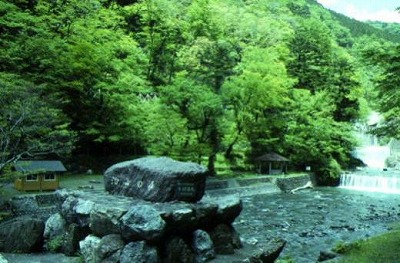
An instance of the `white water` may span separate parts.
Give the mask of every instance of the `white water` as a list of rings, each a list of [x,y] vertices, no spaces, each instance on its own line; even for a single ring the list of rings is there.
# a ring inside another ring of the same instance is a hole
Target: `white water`
[[[354,173],[348,174],[342,174],[340,182],[340,187],[343,188],[361,191],[374,192],[388,193],[395,194],[400,194],[400,174],[387,171],[388,172],[381,172],[377,170],[375,172],[372,170],[367,170],[363,171],[359,171]],[[387,173],[389,174],[382,174]]]
[[[390,156],[390,150],[389,146],[369,145],[365,146],[359,147],[353,153],[354,157],[358,158],[359,159],[370,168],[375,168],[382,169],[385,167],[385,163],[386,159]]]
[[[360,143],[360,147],[358,147],[352,152],[353,156],[361,160],[367,167],[372,168],[377,168],[382,169],[385,167],[385,163],[386,159],[390,156],[390,149],[389,145],[380,145],[378,137],[370,133],[371,127],[372,127],[378,124],[381,118],[377,112],[372,112],[369,117],[366,123],[359,123],[355,125],[356,131],[355,135]]]
[[[359,131],[357,135],[360,140],[362,146],[357,148],[353,153],[353,156],[361,160],[367,167],[353,173],[347,174],[342,174],[340,182],[340,187],[354,190],[374,192],[391,193],[395,193],[400,194],[400,173],[396,171],[384,169],[386,160],[391,154],[389,145],[379,145],[378,140],[375,136],[367,133],[368,127],[364,125]],[[372,118],[376,119],[376,116],[372,116]]]

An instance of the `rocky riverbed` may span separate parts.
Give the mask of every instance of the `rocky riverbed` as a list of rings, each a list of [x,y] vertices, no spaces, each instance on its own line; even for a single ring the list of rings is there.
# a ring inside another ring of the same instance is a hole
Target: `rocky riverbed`
[[[287,243],[280,257],[283,258],[287,257],[292,259],[297,263],[304,263],[315,262],[319,255],[320,251],[325,251],[342,242],[349,242],[375,235],[382,233],[390,229],[391,223],[398,221],[400,217],[400,195],[394,195],[358,192],[337,188],[317,188],[301,191],[294,194],[276,192],[270,184],[266,184],[251,188],[232,190],[229,194],[239,194],[243,202],[243,211],[234,223],[234,227],[240,234],[244,244],[244,249],[240,250],[233,256],[219,258],[216,262],[240,262],[242,253],[249,253],[258,248],[262,249],[266,247],[269,241],[277,237],[285,239]],[[5,254],[10,262],[49,262],[54,262],[56,255],[51,255],[51,260],[45,255],[25,255]],[[66,257],[60,255],[58,262],[74,262],[74,258],[69,261]],[[211,194],[216,197],[219,193],[215,191]],[[220,195],[225,195],[227,191],[221,191]]]
[[[339,243],[344,242],[349,242],[379,234],[389,230],[392,223],[400,219],[400,195],[393,195],[374,193],[365,193],[336,188],[317,188],[315,189],[301,191],[295,194],[279,193],[255,195],[242,197],[243,203],[243,211],[234,224],[234,226],[241,235],[242,240],[246,243],[253,244],[257,247],[263,247],[270,240],[275,237],[280,237],[286,240],[287,244],[279,258],[291,258],[297,263],[303,263],[316,262],[320,252],[329,250]]]

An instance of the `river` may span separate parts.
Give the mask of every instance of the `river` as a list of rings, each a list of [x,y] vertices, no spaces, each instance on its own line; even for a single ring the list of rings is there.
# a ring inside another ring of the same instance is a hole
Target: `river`
[[[236,220],[234,225],[244,242],[257,243],[256,245],[261,248],[271,239],[275,237],[280,237],[286,240],[287,244],[282,253],[280,258],[289,257],[297,263],[305,263],[316,262],[320,252],[329,250],[341,242],[350,242],[382,233],[390,229],[391,223],[398,221],[400,216],[400,195],[360,192],[337,188],[316,188],[309,190],[301,191],[295,194],[280,193],[257,195],[242,197],[244,204],[243,212]]]

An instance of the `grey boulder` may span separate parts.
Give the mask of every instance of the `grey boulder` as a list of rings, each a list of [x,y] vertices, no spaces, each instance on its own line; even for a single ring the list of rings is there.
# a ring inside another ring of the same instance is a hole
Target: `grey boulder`
[[[0,224],[0,251],[13,253],[17,252],[22,253],[28,253],[38,251],[42,248],[43,244],[43,236],[45,225],[42,220],[25,217],[19,217],[7,222]]]
[[[161,217],[159,213],[156,209],[149,205],[143,204],[139,204],[131,207],[128,211],[121,219],[121,231],[122,237],[126,240],[131,241],[146,240],[151,242],[160,240],[164,233],[166,228],[166,223]]]
[[[194,202],[198,201],[203,197],[205,189],[205,184],[207,169],[203,166],[190,162],[180,162],[167,157],[145,157],[116,164],[107,169],[104,175],[105,188],[109,193],[134,197],[153,202],[167,202],[177,200],[181,201]]]
[[[121,253],[120,259],[120,263],[129,263],[133,262],[138,263],[159,263],[160,261],[159,255],[157,249],[154,247],[147,245],[145,241],[140,241],[138,242],[131,242],[126,245],[123,249]]]

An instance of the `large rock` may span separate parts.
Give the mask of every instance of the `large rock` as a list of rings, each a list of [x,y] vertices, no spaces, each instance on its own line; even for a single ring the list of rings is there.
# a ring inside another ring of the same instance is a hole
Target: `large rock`
[[[203,197],[205,189],[205,182],[207,170],[204,166],[189,162],[179,162],[167,157],[146,157],[130,161],[124,162],[116,164],[107,169],[104,176],[105,188],[110,193],[140,198],[148,201],[159,202],[167,202],[177,200],[191,202],[195,202],[199,200]]]
[[[113,207],[102,205],[96,205],[94,209],[90,212],[90,228],[94,234],[101,237],[110,234],[116,234],[120,233],[120,223],[119,219],[128,211],[123,207],[119,207],[117,206]]]
[[[339,254],[336,253],[331,251],[320,251],[320,254],[318,258],[317,262],[321,262],[325,261],[327,262],[331,260],[339,257]]]
[[[218,254],[234,254],[234,249],[241,248],[242,246],[240,239],[240,238],[235,230],[232,226],[224,224],[219,224],[221,225],[218,225],[209,232],[209,234],[214,245],[215,252]]]
[[[8,263],[8,261],[4,256],[0,254],[0,263]]]
[[[251,262],[258,263],[274,263],[284,248],[286,244],[286,241],[280,238],[274,238],[267,243],[265,248],[261,251],[258,253],[256,252],[254,256],[250,257],[249,261]]]
[[[102,263],[103,262],[118,262],[123,248],[125,245],[123,241],[120,236],[121,235],[112,234],[110,235],[104,236],[100,241],[94,253],[96,254],[96,258],[100,259]]]
[[[67,230],[63,237],[62,246],[61,250],[65,255],[70,256],[74,256],[78,250],[79,246],[79,242],[89,235],[90,231],[89,227],[82,227],[75,223],[71,223],[67,228]]]
[[[52,239],[58,236],[59,236],[63,235],[66,231],[66,222],[64,218],[62,217],[60,213],[56,213],[49,217],[45,224],[44,237],[47,239]]]
[[[143,241],[139,241],[141,242],[131,242],[126,245],[123,249],[121,253],[120,259],[120,263],[133,263],[131,262],[140,263],[159,263],[160,259],[156,248],[148,245]]]
[[[192,247],[196,257],[196,263],[201,263],[206,262],[216,257],[216,254],[214,249],[214,245],[208,233],[204,231],[199,229],[200,230],[196,230],[193,234]]]
[[[217,215],[217,220],[222,223],[229,224],[233,222],[240,214],[242,210],[243,207],[241,199],[238,196],[232,195],[228,196],[226,196],[216,199],[216,202],[218,206]]]
[[[98,237],[91,235],[89,235],[83,240],[79,242],[80,251],[86,263],[87,262],[100,262],[100,260],[95,253],[95,252],[99,246],[101,239]]]
[[[166,223],[161,217],[158,211],[149,205],[133,205],[128,211],[121,219],[121,230],[123,238],[129,241],[133,241],[146,240],[151,242],[160,240],[165,231],[166,227]]]
[[[66,219],[67,223],[75,223],[82,227],[88,227],[90,222],[90,214],[93,209],[94,209],[95,203],[93,201],[75,197],[73,196],[69,196],[63,203],[61,207],[61,213],[64,217]]]
[[[125,245],[123,241],[120,236],[115,234],[105,236],[101,239],[93,235],[89,235],[83,240],[79,242],[80,250],[85,262],[91,262],[95,263],[100,262],[104,263],[107,262],[113,263],[116,262],[120,262],[121,252]]]
[[[173,237],[166,241],[165,252],[164,251],[163,263],[194,263],[195,261],[195,256],[193,252],[183,239],[179,237]]]
[[[45,225],[42,220],[25,217],[19,217],[7,222],[0,224],[0,251],[13,253],[17,252],[24,253],[28,253],[38,251],[42,248],[43,244],[43,236]]]

